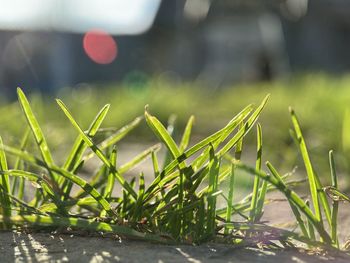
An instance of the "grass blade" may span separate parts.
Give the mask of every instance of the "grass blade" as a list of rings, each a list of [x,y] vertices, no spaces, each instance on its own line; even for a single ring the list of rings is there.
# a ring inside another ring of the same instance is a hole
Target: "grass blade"
[[[189,119],[186,125],[181,141],[179,147],[180,152],[183,153],[184,151],[187,147],[189,143],[192,129],[193,124],[195,119],[193,115],[192,115]]]
[[[326,215],[329,225],[331,225],[331,215],[330,208],[325,195],[322,190],[322,186],[319,178],[314,171],[308,152],[307,148],[300,126],[298,119],[293,109],[290,108],[290,112],[295,132],[298,142],[299,147],[304,163],[307,172],[311,195],[316,218],[320,221],[322,217],[320,207],[319,198],[321,199],[321,203]]]
[[[34,136],[36,142],[40,150],[43,159],[46,164],[53,164],[54,162],[52,156],[45,138],[43,133],[35,116],[25,95],[21,89],[17,88],[18,99],[27,121],[31,129]],[[57,177],[49,171],[49,173],[54,183],[57,183]]]
[[[63,169],[71,171],[73,171],[75,166],[79,165],[82,156],[84,151],[87,147],[87,146],[83,139],[82,139],[80,135],[76,140],[70,152],[64,165],[63,164]],[[98,130],[106,116],[110,107],[109,103],[102,108],[93,121],[90,126],[87,133],[87,136],[92,137],[96,134]]]
[[[125,137],[127,135],[134,129],[138,126],[143,118],[142,117],[138,117],[130,123],[124,126],[116,132],[104,140],[100,143],[99,143],[97,147],[102,151],[115,144]],[[84,162],[85,161],[91,159],[94,155],[94,153],[91,153],[83,157]]]
[[[207,213],[207,234],[210,236],[214,235],[215,231],[216,208],[216,195],[213,194],[217,192],[218,180],[218,179],[220,164],[220,159],[215,155],[214,150],[211,146],[210,154],[209,173],[209,186],[207,194],[207,200],[208,204]]]
[[[1,136],[0,137],[0,170],[1,174],[0,179],[0,188],[1,186],[0,193],[0,199],[1,203],[0,214],[2,214],[6,217],[12,216],[11,215],[11,203],[10,199],[8,195],[10,192],[10,187],[9,178],[8,174],[3,173],[8,170],[8,167],[5,152],[3,149],[3,142]],[[8,226],[4,225],[5,229]]]
[[[235,171],[235,167],[233,163],[231,166],[231,171],[229,185],[229,191],[227,201],[226,219],[226,222],[231,222],[232,211],[233,205],[233,195],[234,187]],[[229,228],[227,228],[225,227],[224,233],[227,234],[229,233]]]
[[[250,209],[250,213],[249,217],[251,222],[255,222],[256,218],[260,218],[260,214],[257,214],[258,210],[257,207],[259,195],[258,197],[259,192],[260,180],[259,176],[254,176],[254,181],[252,197]],[[257,171],[261,171],[262,161],[262,131],[261,126],[258,122],[257,127],[257,154],[256,165],[255,167]]]
[[[332,220],[331,229],[331,234],[332,240],[336,245],[338,248],[339,246],[337,231],[337,224],[338,216],[339,202],[333,199],[331,216]],[[336,188],[337,190],[338,186],[338,183],[335,165],[334,156],[332,149],[329,153],[329,162],[330,166],[332,183],[332,187]]]
[[[107,157],[103,154],[103,153],[93,142],[84,132],[79,125],[75,120],[67,108],[61,100],[57,99],[56,100],[58,104],[69,120],[79,133],[82,138],[85,142],[102,162],[107,166],[114,175],[124,189],[131,194],[132,197],[137,198],[137,195],[133,188],[129,185],[127,181],[121,176],[113,164],[111,164]]]
[[[173,158],[177,158],[180,154],[180,151],[177,146],[173,139],[169,134],[167,130],[161,123],[157,118],[149,114],[146,106],[145,115],[146,121],[148,125],[154,133],[165,145],[166,146],[173,157]]]
[[[307,237],[309,237],[309,233],[308,233],[304,222],[299,211],[297,206],[289,199],[287,199],[289,203],[293,213],[304,236]],[[282,186],[286,189],[288,189],[287,188],[281,176],[277,171],[272,165],[270,162],[267,162],[266,164],[271,173]]]
[[[159,150],[161,146],[160,144],[157,144],[150,147],[139,154],[138,155],[128,162],[120,166],[118,170],[120,174],[124,174],[126,172],[130,170],[142,162],[151,154],[158,151]]]
[[[63,164],[63,169],[73,172],[79,166],[84,152],[88,146],[86,144],[80,135],[76,140],[68,156],[64,165]],[[89,137],[93,137],[96,133],[101,125],[107,114],[110,106],[109,104],[106,104],[100,111],[97,115],[92,123],[89,128],[87,134]],[[64,197],[65,200],[69,197],[72,186],[73,185],[69,181],[65,181],[64,185],[62,186]],[[61,180],[60,185],[62,181],[63,180]]]
[[[156,242],[165,243],[173,243],[171,241],[158,236],[147,233],[142,233],[135,230],[126,226],[122,226],[114,224],[110,224],[102,222],[96,222],[95,219],[85,219],[70,217],[58,217],[50,216],[32,215],[26,216],[14,216],[7,218],[0,216],[0,222],[4,222],[13,224],[18,225],[26,225],[37,226],[46,227],[44,226],[53,227],[74,227],[80,229],[82,229],[99,232],[99,231],[108,232],[112,232],[116,234],[125,236],[136,239]]]
[[[24,191],[24,178],[21,178],[15,177],[13,181],[12,190],[12,195],[15,195],[17,191],[17,197],[19,200],[23,199]],[[29,140],[30,128],[27,128],[24,134],[20,144],[20,150],[22,150],[23,151],[26,147],[28,143]],[[14,169],[20,169],[23,162],[20,157],[17,157],[15,162]]]
[[[294,203],[297,207],[312,223],[317,230],[321,237],[326,243],[331,244],[332,242],[331,238],[325,230],[324,227],[311,210],[311,209],[306,206],[304,201],[292,190],[288,188],[277,179],[276,177],[270,176],[265,173],[261,171],[257,171],[253,168],[237,162],[236,165],[238,168],[243,170],[253,175],[258,175],[261,179],[266,180],[273,185],[286,196],[287,199]]]

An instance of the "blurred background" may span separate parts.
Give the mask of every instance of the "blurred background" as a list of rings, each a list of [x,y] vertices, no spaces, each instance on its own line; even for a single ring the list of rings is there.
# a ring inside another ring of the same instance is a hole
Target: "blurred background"
[[[288,113],[288,106],[293,106],[299,115],[313,158],[320,173],[329,173],[327,155],[329,149],[335,149],[340,171],[349,176],[350,130],[350,79],[347,75],[350,69],[350,2],[345,0],[130,0],[0,0],[0,132],[11,141],[17,142],[23,123],[19,120],[20,112],[17,104],[13,103],[16,97],[16,87],[20,87],[32,95],[34,107],[53,145],[59,145],[74,138],[74,131],[67,128],[66,122],[50,97],[59,96],[66,101],[79,121],[86,127],[100,107],[106,103],[112,103],[112,111],[105,125],[118,127],[143,114],[144,104],[150,104],[151,111],[166,123],[169,116],[174,112],[177,116],[177,126],[180,132],[190,115],[195,114],[197,118],[195,132],[197,137],[204,136],[219,128],[243,107],[252,102],[259,103],[267,93],[271,93],[271,100],[262,116],[267,159],[275,161],[287,173],[300,163],[300,157],[288,131],[291,126]],[[134,135],[140,141],[153,140],[143,126]],[[253,135],[248,143],[254,149],[255,139]]]
[[[219,88],[241,82],[252,82],[278,79],[296,73],[312,72],[346,73],[350,68],[350,56],[348,49],[350,42],[350,2],[343,0],[268,0],[264,1],[216,0],[133,0],[129,1],[115,0],[44,0],[1,0],[0,21],[0,79],[1,91],[11,96],[15,87],[20,86],[29,90],[39,90],[46,93],[54,92],[65,86],[73,87],[82,83],[140,81],[144,81],[149,78],[165,78],[170,81],[197,81],[211,89]]]

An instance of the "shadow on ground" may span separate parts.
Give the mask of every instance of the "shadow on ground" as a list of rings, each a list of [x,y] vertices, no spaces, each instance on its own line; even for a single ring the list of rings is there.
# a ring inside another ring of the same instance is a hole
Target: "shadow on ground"
[[[107,262],[140,262],[144,263],[151,262],[189,262],[193,263],[206,262],[301,262],[324,262],[332,260],[335,262],[350,262],[350,256],[340,253],[335,256],[324,256],[310,255],[302,253],[295,249],[277,250],[261,250],[254,248],[234,248],[228,245],[213,244],[209,244],[198,246],[168,246],[136,241],[120,241],[109,238],[89,237],[62,235],[54,235],[39,233],[26,234],[18,232],[0,232],[0,249],[1,257],[0,262]]]

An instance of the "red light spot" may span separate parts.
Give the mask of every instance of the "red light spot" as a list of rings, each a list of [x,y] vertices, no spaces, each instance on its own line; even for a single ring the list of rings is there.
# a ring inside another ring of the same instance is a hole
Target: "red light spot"
[[[115,59],[117,55],[117,45],[115,41],[112,36],[105,32],[101,30],[91,30],[84,35],[83,42],[83,46],[84,50],[90,59],[99,64],[108,64],[112,63]]]

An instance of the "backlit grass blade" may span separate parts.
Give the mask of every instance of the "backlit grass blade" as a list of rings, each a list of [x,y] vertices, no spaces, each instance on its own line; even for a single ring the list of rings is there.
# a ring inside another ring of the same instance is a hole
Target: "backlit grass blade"
[[[334,243],[339,247],[339,245],[337,233],[337,227],[338,213],[339,205],[338,201],[334,200],[333,199],[331,215],[332,220],[331,229],[331,236]],[[338,188],[338,183],[336,170],[335,166],[334,155],[332,149],[329,153],[329,161],[331,174],[332,186],[333,187],[336,189]]]
[[[297,138],[299,147],[303,158],[309,181],[310,189],[313,205],[315,211],[315,215],[318,221],[320,221],[322,216],[321,213],[318,196],[317,191],[316,181],[314,172],[309,156],[307,149],[306,144],[303,137],[297,116],[292,108],[289,109],[291,115],[294,128]]]
[[[108,176],[105,192],[104,197],[107,198],[111,197],[112,195],[113,187],[114,189],[115,178],[113,174],[114,173],[109,173]],[[111,156],[110,158],[110,162],[115,166],[116,166],[117,158],[117,149],[115,145],[112,150]]]
[[[128,162],[122,165],[118,168],[119,173],[122,174],[123,174],[128,171],[135,167],[142,162],[151,154],[154,152],[156,152],[160,149],[161,145],[159,144],[157,144],[150,147],[139,154],[131,160]]]
[[[125,137],[127,135],[134,129],[138,126],[143,118],[141,117],[137,117],[137,118],[128,124],[124,126],[120,129],[111,135],[96,146],[101,150],[101,151],[115,144]],[[85,161],[92,158],[94,155],[94,153],[90,153],[83,158]]]
[[[115,177],[113,173],[109,171],[107,179],[107,183],[104,192],[104,198],[108,199],[109,198],[113,195],[112,194],[115,182]],[[117,149],[116,145],[115,145],[112,150],[110,157],[110,162],[115,166],[116,166],[117,160]],[[103,210],[100,215],[101,217],[105,217],[107,211]]]
[[[235,171],[235,166],[232,162],[231,167],[231,171],[229,187],[229,191],[227,201],[227,207],[226,218],[226,222],[230,222],[231,221],[232,211],[233,198],[234,184],[234,180],[235,174],[234,169]],[[238,142],[236,146],[235,153],[235,157],[236,161],[238,161],[242,158],[241,157],[243,146],[243,136]],[[224,233],[228,234],[228,228],[225,228]],[[243,122],[241,122],[239,128],[242,128],[243,126]]]
[[[226,126],[212,135],[204,139],[187,150],[176,159],[166,166],[164,170],[160,173],[158,177],[154,179],[154,180],[146,191],[146,198],[148,198],[148,195],[152,193],[156,187],[160,184],[161,180],[165,179],[172,170],[180,163],[193,155],[204,148],[205,148],[210,144],[221,138],[226,138],[240,122],[243,119],[252,111],[252,106],[250,105],[245,108],[238,114],[232,119],[230,121]],[[205,161],[206,155],[203,160]],[[201,158],[201,156],[196,159]],[[173,177],[176,178],[176,176]]]
[[[181,141],[179,147],[181,154],[186,149],[189,143],[192,129],[193,124],[195,119],[193,115],[189,118],[189,119],[186,125]]]
[[[309,236],[311,240],[316,240],[315,232],[314,229],[314,225],[313,227],[312,222],[310,222],[309,218],[307,222]],[[310,203],[308,199],[307,201],[306,199],[305,203],[310,209]]]
[[[94,219],[86,219],[71,217],[56,217],[52,216],[30,215],[24,215],[22,216],[14,216],[7,218],[0,216],[0,222],[4,222],[9,223],[16,225],[26,225],[44,227],[70,227],[98,232],[111,232],[120,235],[141,240],[145,240],[150,241],[164,243],[174,243],[170,240],[168,240],[159,236],[147,233],[142,233],[135,230],[126,226],[122,226],[114,224],[110,224],[102,222],[98,222]]]
[[[218,157],[221,157],[227,153],[240,139],[248,133],[255,123],[260,115],[260,114],[266,105],[268,101],[270,95],[267,95],[263,100],[262,102],[257,108],[254,112],[249,118],[242,128],[240,128],[233,138],[229,140],[229,142],[225,145],[223,147],[218,153]]]
[[[213,134],[213,135],[209,136],[198,143],[194,145],[187,150],[176,159],[174,160],[168,165],[167,166],[162,173],[166,175],[174,169],[178,164],[184,160],[185,160],[192,156],[199,151],[205,148],[207,148],[208,145],[213,143],[217,140],[221,138],[226,138],[238,125],[241,121],[243,119],[252,111],[252,106],[250,105],[245,108],[232,119],[230,121],[225,127]]]
[[[43,190],[53,199],[55,199],[55,193],[48,180],[41,176],[31,172],[19,170],[12,169],[4,172],[0,172],[1,174],[6,175],[11,175],[9,176],[24,178],[32,182],[34,182],[41,186]]]
[[[159,164],[157,156],[155,151],[152,151],[152,160],[154,175],[154,176],[156,179],[159,174]]]
[[[173,139],[169,134],[167,130],[161,123],[157,118],[149,114],[146,107],[145,114],[146,122],[154,133],[165,145],[168,149],[171,154],[172,154],[173,158],[177,158],[180,154],[180,152],[176,144]]]
[[[330,208],[321,186],[320,180],[317,175],[314,171],[308,152],[307,148],[300,126],[297,116],[292,108],[289,108],[290,112],[296,136],[297,136],[298,143],[307,173],[309,181],[311,195],[316,218],[320,221],[322,217],[319,200],[320,201],[321,199],[321,203],[326,215],[326,218],[331,226],[331,221]]]
[[[304,222],[298,209],[296,205],[289,199],[287,199],[289,203],[293,213],[304,236],[309,237],[309,234],[306,227]],[[271,173],[284,188],[287,189],[287,188],[281,176],[277,171],[272,165],[270,162],[266,162],[266,164]]]
[[[25,116],[34,136],[36,142],[40,150],[43,159],[46,164],[53,164],[54,162],[52,156],[45,138],[43,133],[35,116],[25,95],[21,89],[17,88],[18,99]],[[49,173],[55,183],[57,183],[57,177],[53,174]]]
[[[80,135],[76,140],[71,150],[63,167],[63,168],[67,170],[72,171],[74,170],[74,167],[78,165],[84,152],[87,147],[87,146],[83,139],[82,139]],[[87,134],[90,138],[94,136],[98,130],[106,116],[110,107],[109,103],[102,108],[93,121],[88,130]]]
[[[217,154],[220,159],[223,156],[233,147],[237,144],[242,137],[246,135],[255,123],[261,112],[265,106],[269,98],[268,94],[254,112],[245,123],[244,127],[240,128],[237,132],[221,150]],[[206,145],[201,145],[199,149],[198,144],[189,149],[166,167],[162,173],[163,177],[180,163],[189,157],[200,149]],[[237,117],[230,121],[228,125],[224,128],[222,133],[219,133],[219,136],[212,142],[215,143],[216,139],[221,138],[225,132],[240,122],[236,123],[237,120],[242,121],[242,115],[238,115]],[[199,166],[203,164],[207,158],[207,156],[200,155],[194,162],[193,160],[193,168],[195,172],[199,167]],[[153,191],[154,187],[160,183],[159,177],[153,181],[147,192]],[[243,112],[250,112],[250,108],[246,108]],[[200,144],[203,143],[204,139]]]
[[[56,173],[66,178],[79,186],[86,192],[94,198],[102,207],[106,211],[109,216],[115,216],[115,213],[112,209],[108,201],[93,187],[83,179],[82,178],[71,173],[59,167],[53,165],[48,167]]]
[[[46,168],[47,168],[47,166],[42,160],[35,156],[23,150],[20,150],[16,148],[7,145],[3,145],[2,148],[0,145],[0,149],[2,149],[9,154],[15,155],[17,157],[22,159],[20,160],[23,160],[32,165],[41,167]]]
[[[321,223],[313,213],[306,205],[304,201],[292,190],[288,188],[277,179],[273,176],[268,175],[262,171],[256,171],[255,168],[252,168],[244,164],[236,162],[236,166],[239,168],[253,175],[258,175],[261,179],[266,180],[273,185],[286,196],[287,199],[294,203],[301,212],[310,220],[317,230],[324,242],[330,244],[332,243],[331,237],[328,234]]]
[[[257,207],[259,195],[260,178],[257,176],[254,177],[254,182],[252,196],[251,204],[250,209],[250,213],[249,217],[251,222],[255,222],[257,217],[258,218],[260,217],[260,215],[255,213],[258,211]],[[255,167],[257,171],[261,170],[262,162],[262,131],[261,126],[258,122],[257,127],[257,154],[256,165]]]
[[[56,101],[69,120],[79,133],[85,142],[102,162],[107,166],[114,175],[124,189],[130,193],[136,200],[137,196],[137,195],[133,188],[129,185],[127,181],[122,177],[114,166],[103,153],[93,142],[84,132],[79,125],[75,120],[67,108],[61,100],[57,99]]]
[[[6,195],[10,193],[10,187],[9,178],[8,174],[3,173],[8,170],[8,167],[5,152],[3,149],[3,142],[1,136],[0,137],[0,170],[1,174],[0,179],[0,188],[1,186],[0,193],[0,197],[1,205],[0,212],[6,217],[11,216],[11,202],[8,195]]]
[[[139,186],[138,197],[135,205],[135,209],[133,215],[133,220],[136,222],[141,219],[142,212],[143,206],[142,207],[144,193],[145,191],[145,183],[144,174],[142,173],[140,173],[139,180]]]
[[[49,170],[62,176],[71,181],[79,186],[87,193],[93,197],[102,207],[104,209],[110,214],[108,215],[115,215],[110,206],[110,205],[102,195],[92,186],[83,179],[78,176],[59,167],[52,164],[48,165],[43,163],[31,155],[19,150],[6,146],[4,146],[5,151],[7,151],[12,154],[19,156],[24,160],[36,165],[47,168]]]
[[[230,222],[231,221],[233,204],[233,196],[234,186],[235,172],[235,168],[234,164],[231,164],[231,171],[229,185],[229,191],[227,201],[226,219],[226,222]],[[228,234],[229,229],[227,228],[225,228],[224,233],[227,234]]]
[[[21,200],[22,198],[23,200],[24,190],[24,178],[21,178],[15,177],[13,181],[12,190],[12,195],[15,195],[17,192],[17,198]],[[23,151],[26,147],[28,143],[29,140],[30,128],[28,127],[25,132],[21,141],[20,146],[20,150],[22,150]],[[18,169],[23,168],[23,160],[19,157],[17,157],[15,162],[14,169]]]
[[[81,161],[82,156],[87,147],[88,147],[84,141],[79,135],[72,148],[64,165],[63,164],[63,169],[73,172],[74,172],[79,165]],[[106,104],[100,111],[97,115],[92,123],[89,128],[87,134],[89,137],[93,137],[96,133],[101,125],[107,114],[110,106],[109,104]],[[70,194],[71,189],[72,187],[72,183],[66,180],[63,186],[62,187],[64,195],[64,199],[67,199]]]
[[[207,234],[209,235],[213,235],[215,230],[216,210],[216,199],[217,199],[215,195],[213,195],[217,190],[218,183],[218,179],[220,164],[220,159],[215,155],[214,150],[215,149],[211,148],[210,153],[209,174],[209,186],[207,194],[208,194],[207,200],[208,204],[207,213]]]

